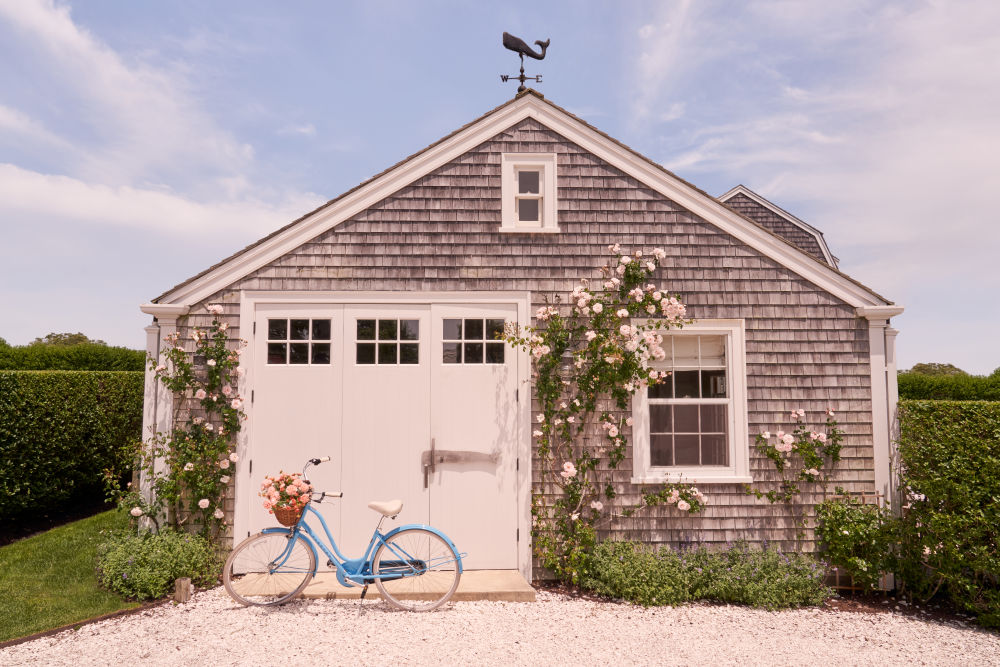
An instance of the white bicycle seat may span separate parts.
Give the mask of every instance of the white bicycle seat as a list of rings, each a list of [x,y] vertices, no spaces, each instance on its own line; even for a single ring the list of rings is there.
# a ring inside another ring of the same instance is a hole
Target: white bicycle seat
[[[368,507],[378,512],[384,516],[389,517],[398,515],[402,509],[403,505],[402,500],[394,499],[396,500],[382,501],[372,501],[368,503]]]

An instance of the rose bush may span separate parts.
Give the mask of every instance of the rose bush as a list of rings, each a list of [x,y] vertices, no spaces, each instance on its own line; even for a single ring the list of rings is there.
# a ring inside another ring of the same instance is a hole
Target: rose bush
[[[537,451],[539,487],[532,502],[534,551],[543,565],[561,580],[577,583],[596,542],[596,526],[617,516],[628,515],[642,507],[669,503],[682,513],[701,511],[705,495],[685,483],[668,484],[654,492],[647,492],[637,506],[617,506],[616,494],[609,475],[625,457],[631,418],[622,418],[632,396],[647,385],[657,383],[668,374],[651,367],[652,362],[665,359],[662,331],[685,324],[686,308],[677,295],[669,294],[651,281],[666,252],[657,248],[647,255],[640,251],[627,255],[617,243],[609,248],[611,259],[596,284],[584,278],[572,292],[568,303],[542,305],[535,313],[536,325],[519,328],[509,324],[502,336],[510,345],[529,351],[538,409],[533,432]]]

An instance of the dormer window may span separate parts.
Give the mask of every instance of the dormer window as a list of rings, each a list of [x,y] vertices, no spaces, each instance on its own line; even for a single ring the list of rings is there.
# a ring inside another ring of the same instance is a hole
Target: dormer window
[[[556,205],[556,154],[535,154],[515,153],[502,155],[501,193],[502,231],[515,232],[557,232]]]

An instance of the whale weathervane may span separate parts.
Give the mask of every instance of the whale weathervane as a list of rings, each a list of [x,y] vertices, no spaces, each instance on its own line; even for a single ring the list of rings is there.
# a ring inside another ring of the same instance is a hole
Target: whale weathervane
[[[523,92],[527,89],[524,84],[526,80],[533,80],[537,82],[542,82],[542,75],[530,76],[526,76],[524,72],[524,55],[539,60],[544,59],[546,52],[551,40],[547,39],[543,41],[537,39],[534,43],[540,47],[541,51],[537,52],[525,42],[521,39],[506,32],[503,32],[502,42],[504,47],[519,54],[521,63],[520,72],[519,76],[509,75],[501,75],[501,81],[506,82],[513,78],[520,82],[517,92]]]

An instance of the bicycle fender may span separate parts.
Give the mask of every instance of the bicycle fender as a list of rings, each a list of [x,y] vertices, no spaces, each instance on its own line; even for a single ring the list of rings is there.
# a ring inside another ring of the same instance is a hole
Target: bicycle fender
[[[304,534],[299,533],[299,539],[307,545],[313,553],[315,566],[311,574],[315,577],[317,573],[319,565],[319,557],[315,547],[311,540],[307,538]],[[278,533],[287,535],[291,533],[291,529],[285,528],[271,527],[273,528],[267,528],[260,531],[261,534],[271,534]]]
[[[452,549],[457,556],[459,574],[464,573],[464,567],[462,561],[463,554],[460,553],[457,548],[449,537],[439,530],[429,525],[417,524],[407,524],[398,527],[385,534],[386,539],[399,532],[409,529],[421,529],[426,530],[435,534],[442,538]]]

